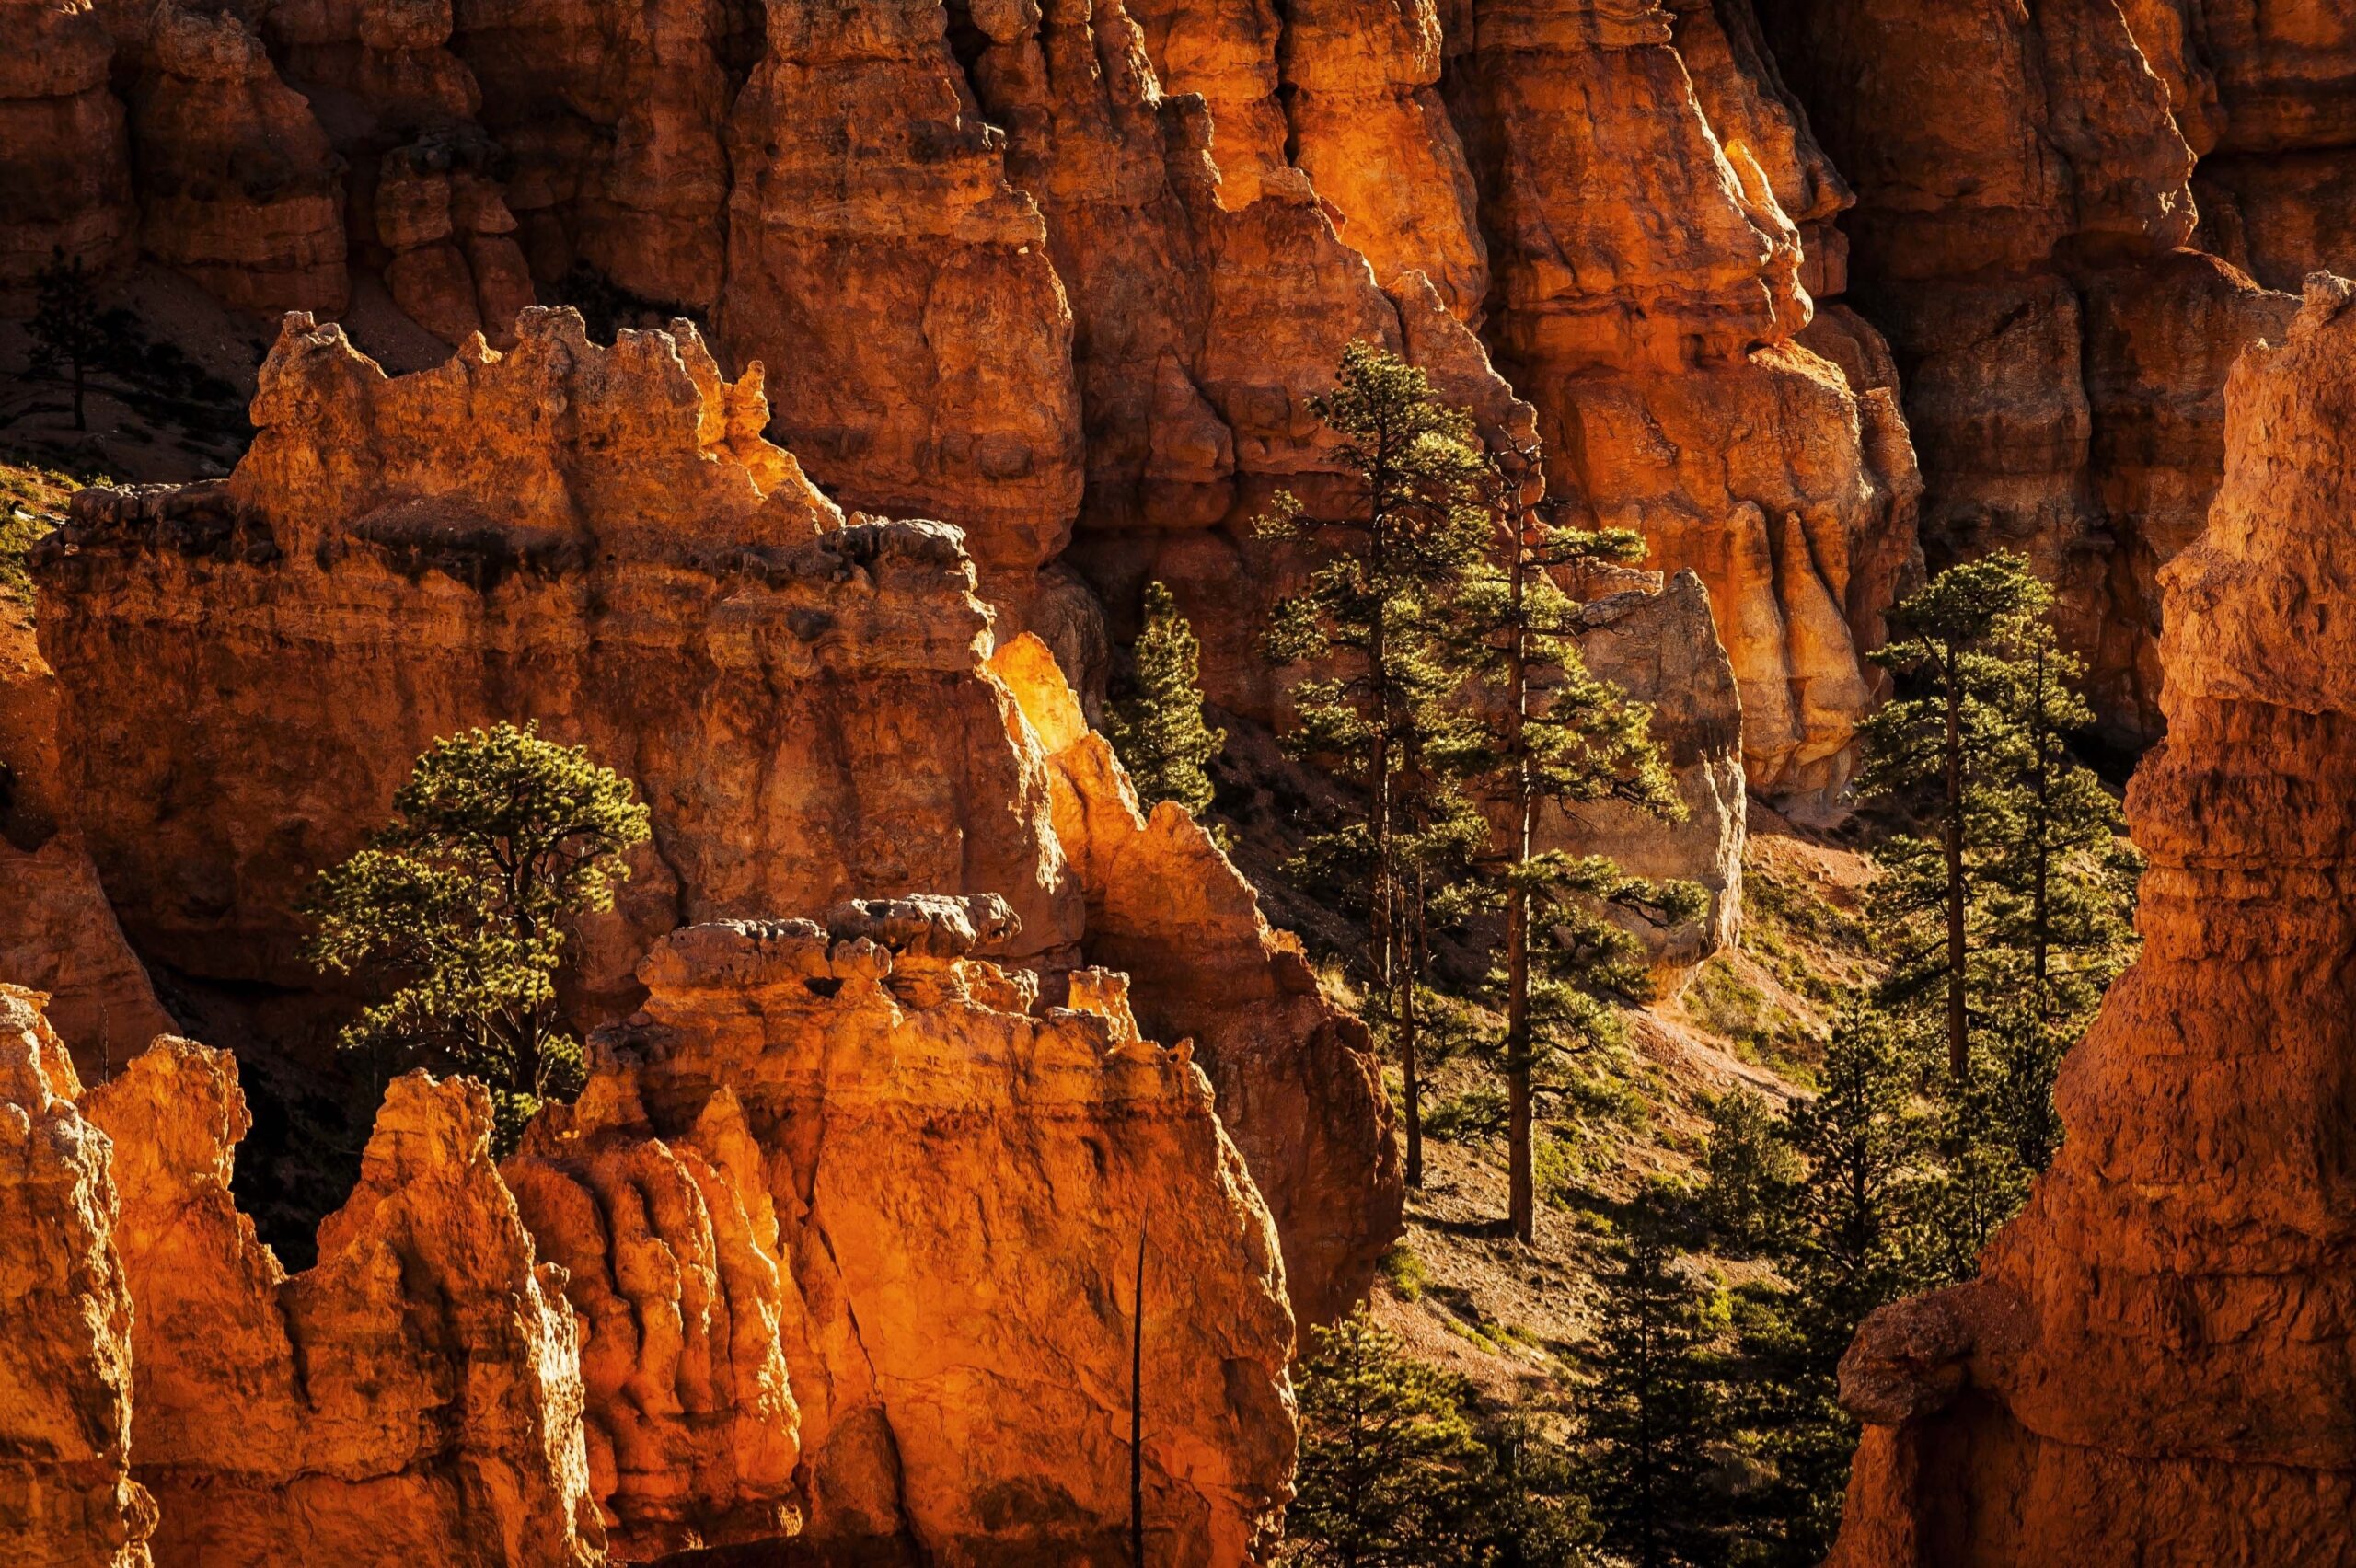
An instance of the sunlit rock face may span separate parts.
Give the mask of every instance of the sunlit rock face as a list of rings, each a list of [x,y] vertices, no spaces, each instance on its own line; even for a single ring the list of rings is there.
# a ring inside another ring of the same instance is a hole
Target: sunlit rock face
[[[2129,795],[2131,826],[2152,859],[2138,914],[2145,948],[2064,1068],[2058,1093],[2068,1140],[2025,1210],[1991,1245],[1975,1283],[1893,1307],[1869,1320],[1842,1366],[1843,1400],[1866,1423],[1836,1564],[2332,1562],[2345,1557],[2356,1473],[2346,1150],[2356,1135],[2345,1084],[2350,1056],[2347,903],[2337,892],[2352,844],[2342,774],[2356,703],[2346,633],[2356,318],[2347,282],[2318,275],[2283,343],[2246,352],[2227,386],[2226,475],[2205,533],[2163,571],[2167,741],[2146,759]]]
[[[760,377],[724,381],[690,326],[595,346],[570,312],[534,312],[507,354],[477,345],[435,370],[388,379],[336,329],[294,318],[263,374],[257,443],[229,480],[173,490],[87,491],[43,568],[42,641],[59,668],[58,772],[111,899],[142,953],[207,983],[309,987],[295,907],[311,875],[356,850],[425,746],[469,724],[534,721],[632,778],[656,824],[615,913],[585,930],[578,994],[589,1020],[627,1016],[643,993],[633,968],[654,940],[683,922],[826,906],[853,894],[952,890],[1004,896],[1014,917],[989,937],[987,954],[1057,972],[1093,962],[1137,969],[1138,1005],[1158,1031],[1196,1039],[1286,1238],[1295,1299],[1317,1321],[1345,1311],[1397,1232],[1402,1193],[1386,1102],[1364,1033],[1318,997],[1302,959],[1270,935],[1249,888],[1192,824],[1189,851],[1162,860],[1103,855],[1059,806],[1061,777],[989,662],[995,640],[959,532],[940,524],[845,520],[787,452],[767,443]],[[1098,785],[1117,806],[1128,787],[1106,754]]]
[[[389,1084],[351,1199],[320,1226],[318,1263],[290,1277],[228,1195],[232,1160],[249,1123],[232,1057],[167,1036],[83,1098],[87,1114],[110,1138],[121,1213],[110,1239],[132,1296],[132,1472],[156,1499],[156,1562],[169,1568],[253,1568],[291,1561],[584,1568],[602,1560],[603,1536],[589,1497],[576,1333],[559,1290],[562,1272],[542,1268],[490,1156],[490,1097],[479,1084],[412,1073]]]
[[[1922,534],[1935,562],[1997,548],[2023,549],[2061,590],[2064,635],[2091,663],[2094,699],[2109,738],[2138,746],[2161,732],[2160,568],[2197,536],[2223,474],[2224,376],[2243,347],[2284,329],[2306,271],[2355,264],[2343,195],[2355,141],[2340,110],[2356,61],[2356,25],[2335,6],[2190,6],[2180,0],[2082,0],[2007,9],[1887,0],[1757,0],[1764,35],[1859,202],[1842,220],[1852,240],[1853,301],[1888,335],[1907,370],[1903,392],[1925,479]]]
[[[1105,625],[1126,635],[1146,579],[1168,581],[1207,640],[1212,696],[1255,717],[1281,707],[1253,648],[1269,603],[1303,564],[1254,540],[1250,524],[1281,485],[1329,517],[1352,502],[1311,400],[1357,338],[1421,354],[1405,297],[1428,290],[1537,406],[1557,495],[1651,539],[1659,569],[1702,574],[1744,687],[1751,785],[1796,804],[1831,802],[1853,761],[1849,732],[1872,689],[1860,661],[1912,552],[1912,467],[1891,389],[1849,382],[1797,342],[1815,305],[1844,288],[1848,185],[1819,146],[1747,0],[1124,4],[750,5],[738,0],[481,0],[391,8],[305,0],[246,17],[111,0],[96,14],[38,11],[46,69],[22,73],[21,115],[89,121],[67,160],[0,141],[0,170],[50,190],[71,168],[66,248],[116,265],[135,200],[144,250],[243,308],[344,312],[365,346],[512,341],[517,311],[537,300],[644,320],[653,309],[694,314],[727,366],[768,365],[771,431],[841,504],[960,526],[1005,631],[1045,637],[1091,698],[1102,690]]]
[[[542,1249],[568,1262],[583,1320],[592,1473],[630,1550],[757,1538],[794,1514],[813,1547],[846,1551],[899,1543],[942,1563],[1126,1561],[1131,1375],[1141,1244],[1149,1549],[1172,1562],[1209,1565],[1254,1558],[1287,1493],[1294,1441],[1287,1365],[1295,1337],[1274,1229],[1184,1043],[1170,1049],[1139,1038],[1120,976],[1085,968],[1057,977],[1063,1002],[1043,1000],[1039,976],[970,957],[1010,917],[1002,900],[929,897],[842,905],[825,919],[690,927],[664,940],[645,961],[646,1010],[597,1038],[600,1065],[578,1107],[545,1115],[505,1169]]]
[[[0,986],[0,1526],[15,1560],[58,1568],[149,1568],[148,1539],[156,1523],[154,1501],[130,1473],[133,1308],[130,1286],[113,1241],[119,1216],[108,1140],[79,1111],[80,1088],[70,1056],[42,1015],[40,994]]]
[[[958,1563],[1127,1561],[1134,1411],[1144,1423],[1145,1521],[1159,1559],[1205,1567],[1262,1560],[1288,1493],[1295,1442],[1288,1366],[1297,1339],[1276,1231],[1192,1053],[1141,1038],[1119,974],[1006,969],[974,955],[1015,924],[1002,898],[930,896],[844,902],[820,920],[728,922],[676,930],[644,959],[645,1009],[592,1039],[593,1074],[576,1104],[548,1107],[502,1166],[491,1162],[490,1100],[480,1084],[412,1072],[387,1086],[353,1193],[318,1229],[318,1262],[290,1275],[230,1197],[231,1165],[250,1124],[233,1057],[169,1035],[86,1091],[31,992],[1,991],[0,1202],[16,1222],[0,1253],[13,1287],[0,1316],[0,1419],[12,1443],[0,1503],[28,1563],[119,1567],[240,1568],[293,1561],[488,1568],[586,1568],[699,1547],[791,1539],[810,1552]]]

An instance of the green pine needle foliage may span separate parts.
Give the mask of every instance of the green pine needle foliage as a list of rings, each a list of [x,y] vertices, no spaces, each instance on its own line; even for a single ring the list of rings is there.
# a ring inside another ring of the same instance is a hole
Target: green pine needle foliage
[[[614,886],[628,876],[627,851],[649,837],[649,814],[625,778],[572,749],[504,723],[437,741],[394,797],[395,820],[350,859],[319,874],[305,908],[314,927],[306,956],[324,974],[358,978],[378,996],[338,1037],[339,1048],[367,1054],[382,1067],[424,1063],[482,1078],[493,1093],[498,1152],[508,1152],[541,1101],[577,1093],[583,1077],[581,1046],[559,1019],[556,986],[572,927],[582,916],[612,908]]]
[[[1145,625],[1134,650],[1135,695],[1111,704],[1107,732],[1147,811],[1163,800],[1174,801],[1198,818],[1211,804],[1214,790],[1207,767],[1225,745],[1226,732],[1205,722],[1199,676],[1200,646],[1189,622],[1178,614],[1174,599],[1165,583],[1149,582],[1144,594]]]

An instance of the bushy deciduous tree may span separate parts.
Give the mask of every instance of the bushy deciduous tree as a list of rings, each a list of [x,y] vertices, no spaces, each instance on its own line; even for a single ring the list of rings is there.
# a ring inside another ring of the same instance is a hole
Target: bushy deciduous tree
[[[396,819],[350,859],[319,874],[306,908],[315,926],[307,954],[322,972],[359,978],[379,996],[339,1035],[339,1046],[399,1061],[427,1061],[482,1078],[493,1093],[500,1152],[508,1150],[542,1099],[576,1093],[583,1073],[580,1047],[559,1016],[556,985],[572,926],[583,915],[611,907],[615,884],[628,876],[627,851],[649,836],[649,815],[626,779],[572,749],[504,723],[439,740],[393,797]]]

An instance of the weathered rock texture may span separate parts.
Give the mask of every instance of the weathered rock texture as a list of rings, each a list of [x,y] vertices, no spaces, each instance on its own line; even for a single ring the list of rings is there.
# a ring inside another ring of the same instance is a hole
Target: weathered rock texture
[[[2350,139],[2340,112],[2356,59],[2349,21],[2335,5],[2190,5],[2173,0],[2053,0],[2015,7],[1953,6],[1919,0],[1756,0],[1769,38],[1859,202],[1843,221],[1853,240],[1854,300],[1889,336],[1906,367],[1905,408],[1923,457],[1925,542],[1939,560],[1997,548],[2022,548],[2062,590],[2065,634],[2092,662],[2096,706],[2115,739],[2140,744],[2159,732],[2156,570],[2197,535],[2222,473],[2223,375],[2241,348],[2285,324],[2294,302],[2252,282],[2284,289],[2347,247],[2334,168]]]
[[[29,314],[36,274],[60,251],[103,271],[126,259],[135,230],[125,111],[109,87],[112,41],[86,0],[12,0],[0,6],[0,310]]]
[[[147,1568],[156,1505],[127,1470],[133,1386],[133,1296],[112,1240],[118,1210],[108,1139],[77,1109],[79,1087],[71,1060],[40,1012],[40,996],[0,986],[0,1531],[8,1562],[32,1568]]]
[[[826,905],[854,894],[946,890],[1002,894],[1015,916],[987,951],[1048,970],[1138,959],[1139,1005],[1155,1028],[1193,1034],[1219,1074],[1230,1129],[1269,1164],[1259,1178],[1299,1258],[1288,1272],[1306,1317],[1343,1310],[1397,1230],[1401,1196],[1383,1096],[1359,1035],[1308,990],[1299,957],[1274,948],[1248,892],[1211,850],[1131,864],[1060,836],[1055,773],[987,663],[993,634],[957,530],[931,523],[844,522],[785,452],[766,443],[759,378],[725,383],[691,327],[593,346],[572,313],[533,312],[508,355],[473,346],[436,370],[388,380],[334,329],[293,317],[261,378],[255,446],[228,481],[163,491],[87,491],[42,568],[41,636],[66,695],[59,741],[65,796],[133,943],[148,957],[205,984],[308,986],[294,908],[310,875],[357,848],[422,748],[468,724],[531,720],[631,777],[656,829],[614,917],[589,933],[581,1003],[587,1018],[624,1016],[641,996],[632,967],[653,940],[683,922]],[[1190,945],[1201,951],[1166,975],[1144,958]],[[1300,1141],[1312,1115],[1332,1136]]]
[[[573,1265],[573,1299],[586,1320],[592,1451],[623,1543],[746,1539],[794,1500],[807,1512],[805,1540],[838,1552],[893,1542],[944,1563],[1126,1561],[1129,1380],[1138,1248],[1143,1233],[1147,1522],[1153,1560],[1203,1565],[1245,1562],[1270,1530],[1291,1466],[1290,1318],[1273,1228],[1186,1047],[1141,1041],[1119,976],[1084,968],[1057,977],[1064,1005],[1042,1004],[1037,976],[972,959],[1010,920],[1002,900],[923,898],[851,903],[815,921],[715,924],[674,933],[645,960],[646,1011],[596,1038],[601,1065],[579,1107],[546,1115],[507,1169],[544,1248]]]
[[[489,1159],[489,1100],[479,1085],[413,1073],[389,1085],[351,1200],[319,1227],[318,1264],[290,1277],[231,1200],[228,1179],[248,1112],[228,1055],[168,1035],[86,1094],[31,992],[0,989],[0,1262],[11,1288],[0,1322],[0,1506],[16,1563],[144,1568],[196,1568],[320,1562],[552,1568],[788,1537],[846,1561],[1126,1562],[1132,1398],[1142,1398],[1147,1523],[1155,1561],[1210,1567],[1260,1559],[1289,1489],[1295,1330],[1276,1231],[1186,1042],[1166,1048],[1140,1037],[1123,976],[1097,969],[1007,970],[974,956],[1013,934],[1003,899],[923,895],[841,904],[826,918],[685,928],[647,955],[645,1009],[593,1037],[594,1073],[577,1104],[545,1111],[502,1169]]]
[[[29,616],[17,603],[0,602],[0,882],[9,892],[0,903],[0,975],[46,994],[46,1020],[75,1054],[83,1075],[98,1081],[156,1035],[174,1027],[124,938],[79,836],[63,824],[64,805],[58,791],[58,685],[38,649]]]
[[[176,1568],[239,1568],[287,1562],[457,1562],[529,1568],[593,1563],[603,1541],[588,1494],[575,1329],[559,1297],[562,1273],[542,1267],[489,1155],[490,1099],[479,1084],[413,1073],[389,1084],[352,1198],[320,1226],[318,1263],[288,1277],[227,1192],[236,1146],[248,1129],[245,1103],[228,1055],[167,1036],[86,1098],[88,1117],[111,1138],[122,1213],[112,1235],[133,1297],[133,1472],[157,1499],[156,1560]]]
[[[1976,1283],[1892,1308],[1868,1320],[1842,1367],[1843,1399],[1866,1423],[1836,1564],[2344,1563],[2356,1560],[2356,1385],[2346,1157],[2356,1129],[2345,1086],[2351,1056],[2344,879],[2352,829],[2342,779],[2356,709],[2347,583],[2356,572],[2346,520],[2356,502],[2356,314],[2348,282],[2318,275],[2283,346],[2251,349],[2228,384],[2227,475],[2205,534],[2163,571],[2168,738],[2141,769],[2129,801],[2135,837],[2152,858],[2139,910],[2145,951],[2065,1066],[2058,1094],[2069,1138],[2025,1211],[1991,1244]]]
[[[1251,649],[1269,599],[1300,562],[1253,542],[1249,524],[1281,484],[1329,516],[1349,501],[1310,403],[1353,338],[1425,352],[1427,305],[1480,335],[1537,408],[1557,490],[1647,533],[1664,568],[1702,573],[1744,688],[1751,784],[1796,801],[1836,795],[1870,683],[1858,661],[1911,553],[1913,467],[1891,387],[1851,383],[1797,340],[1819,297],[1841,292],[1847,186],[1816,144],[1744,0],[1380,0],[986,4],[552,0],[391,6],[306,0],[228,15],[108,0],[115,79],[132,98],[131,133],[75,146],[81,185],[139,197],[145,248],[238,305],[374,315],[385,300],[454,345],[478,328],[502,347],[515,311],[539,298],[664,306],[710,321],[722,363],[771,367],[773,430],[846,506],[939,517],[965,530],[986,598],[1068,657],[1101,644],[1102,599],[1123,631],[1146,578],[1165,579],[1207,636],[1212,696],[1264,720],[1279,705]],[[80,24],[90,63],[27,76],[27,101],[106,104],[100,29]],[[0,187],[45,144],[0,142]],[[68,237],[100,259],[121,250],[96,228]]]

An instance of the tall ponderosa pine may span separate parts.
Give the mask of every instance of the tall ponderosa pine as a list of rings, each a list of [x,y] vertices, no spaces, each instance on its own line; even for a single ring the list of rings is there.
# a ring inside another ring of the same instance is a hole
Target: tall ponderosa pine
[[[398,819],[347,861],[320,873],[306,908],[316,928],[307,956],[322,972],[370,981],[382,997],[338,1036],[341,1048],[437,1064],[483,1079],[492,1091],[499,1150],[508,1151],[542,1099],[577,1093],[583,1074],[580,1047],[559,1017],[555,985],[572,925],[583,915],[612,907],[614,885],[628,876],[626,852],[649,836],[649,814],[625,778],[592,761],[583,750],[544,742],[535,732],[502,724],[435,742],[393,799]]]
[[[1260,531],[1279,538],[1312,532],[1334,551],[1300,591],[1276,604],[1265,646],[1272,662],[1313,667],[1291,690],[1299,726],[1287,744],[1357,790],[1361,804],[1348,822],[1311,837],[1301,860],[1312,877],[1355,884],[1366,905],[1375,999],[1398,1044],[1404,1079],[1407,1182],[1420,1185],[1422,1170],[1417,987],[1428,956],[1427,906],[1444,868],[1467,858],[1484,832],[1477,813],[1453,780],[1452,761],[1464,724],[1461,672],[1451,666],[1449,629],[1484,559],[1491,528],[1483,493],[1484,467],[1468,414],[1436,397],[1424,373],[1375,345],[1356,341],[1345,351],[1334,388],[1311,405],[1338,439],[1337,455],[1357,478],[1356,502],[1345,519],[1309,525],[1291,497],[1280,494]]]
[[[1650,708],[1588,671],[1577,645],[1578,606],[1558,586],[1552,572],[1575,563],[1633,559],[1642,555],[1642,540],[1627,531],[1590,532],[1555,526],[1532,504],[1540,456],[1534,446],[1495,454],[1488,474],[1496,536],[1478,595],[1468,595],[1453,628],[1484,693],[1462,714],[1472,723],[1457,739],[1468,787],[1504,819],[1498,852],[1485,858],[1485,887],[1504,914],[1504,949],[1490,987],[1502,1002],[1507,1022],[1503,1054],[1508,1097],[1508,1210],[1513,1233],[1525,1243],[1535,1238],[1532,1073],[1545,1046],[1614,1043],[1619,1032],[1613,1004],[1638,1005],[1650,996],[1642,942],[1605,916],[1612,906],[1664,925],[1696,917],[1707,900],[1697,885],[1629,877],[1609,859],[1537,848],[1541,809],[1617,801],[1669,821],[1687,814],[1663,755],[1649,734]]]
[[[1147,810],[1164,800],[1176,801],[1192,815],[1200,816],[1210,805],[1214,790],[1207,768],[1225,744],[1226,733],[1205,723],[1199,676],[1199,644],[1189,622],[1178,613],[1173,596],[1163,582],[1149,582],[1144,593],[1145,625],[1134,648],[1134,695],[1110,704],[1107,732]]]
[[[2013,788],[2027,759],[2027,745],[2013,710],[2015,641],[2050,602],[2050,595],[2018,556],[1999,555],[1949,569],[1897,607],[1890,618],[1898,638],[1870,657],[1900,678],[1900,693],[1861,726],[1865,759],[1857,782],[1862,796],[1888,800],[1917,815],[1925,831],[1894,836],[1881,850],[1876,914],[1892,945],[1882,997],[1888,1007],[1942,1043],[1951,1083],[1964,1084],[1975,1027],[1987,1024],[1984,955],[1990,947],[1986,905],[1993,859],[2012,830]]]
[[[1337,1326],[1314,1330],[1316,1350],[1298,1374],[1299,1446],[1285,1562],[1331,1568],[1426,1568],[1432,1564],[1474,1562],[1489,1510],[1491,1459],[1463,1412],[1466,1390],[1460,1379],[1408,1355],[1396,1337],[1373,1323],[1363,1306]]]
[[[1607,1547],[1637,1568],[1669,1568],[1717,1560],[1716,1509],[1708,1486],[1709,1445],[1722,1435],[1717,1366],[1698,1286],[1676,1263],[1657,1217],[1641,1208],[1612,1269],[1602,1278],[1605,1295],[1594,1345],[1595,1378],[1587,1394],[1585,1425],[1589,1443],[1590,1496]]]
[[[2062,650],[2051,625],[2040,616],[2017,630],[2012,653],[2014,686],[2010,706],[2023,747],[2006,838],[1992,865],[1991,927],[2003,993],[1995,1027],[1994,1112],[2020,1167],[2034,1173],[2051,1162],[2062,1136],[2050,1092],[2062,1056],[2090,1023],[2104,993],[2134,955],[2133,908],[2142,856],[2121,837],[2125,823],[2117,802],[2096,776],[2073,758],[2068,737],[2092,728],[2094,713],[2075,688],[2085,674],[2083,663]]]

